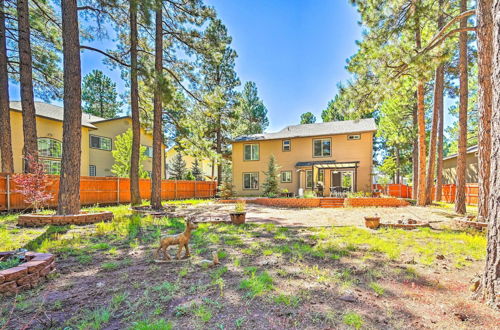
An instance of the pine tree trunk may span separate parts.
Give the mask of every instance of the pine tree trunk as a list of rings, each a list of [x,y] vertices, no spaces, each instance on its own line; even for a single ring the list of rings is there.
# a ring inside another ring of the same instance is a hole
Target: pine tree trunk
[[[426,191],[426,198],[425,205],[431,205],[433,198],[433,192],[435,167],[436,159],[437,135],[439,116],[440,109],[443,107],[444,73],[444,67],[441,63],[435,70],[435,79],[433,107],[433,112],[431,130],[429,146],[429,150],[427,170],[426,185],[425,187]]]
[[[493,20],[494,24],[493,31],[492,74],[493,79],[492,83],[493,97],[492,105],[491,136],[491,141],[492,145],[491,152],[490,188],[488,220],[488,237],[486,263],[482,284],[483,296],[488,304],[500,309],[500,0],[493,0]],[[482,21],[485,7],[480,10],[479,20]],[[479,34],[479,38],[484,38],[484,34]],[[484,100],[480,98],[480,102]]]
[[[162,115],[162,94],[161,85],[163,62],[163,40],[162,17],[162,2],[158,0],[156,2],[156,15],[155,22],[156,26],[155,37],[155,66],[156,84],[154,93],[153,108],[154,115],[153,124],[153,153],[152,172],[151,195],[151,205],[153,209],[161,209],[161,184],[162,144],[163,140],[162,135],[163,130]]]
[[[0,145],[1,167],[1,172],[10,173],[14,172],[13,157],[11,136],[10,113],[10,108],[7,60],[6,33],[5,23],[4,0],[0,0]]]
[[[435,70],[434,93],[433,108],[433,112],[429,150],[426,184],[426,205],[431,205],[434,196],[433,192],[436,157],[437,141],[439,116],[443,106],[444,78],[444,65],[440,64]],[[442,14],[443,0],[439,0],[438,31],[444,26],[444,19]]]
[[[459,109],[459,126],[458,149],[456,176],[455,212],[459,214],[466,214],[466,198],[465,194],[466,184],[467,130],[468,95],[468,67],[467,44],[467,32],[461,32],[459,38],[459,82],[460,80],[459,95],[460,100]],[[465,12],[467,9],[467,0],[460,0],[460,6],[461,12]],[[465,18],[460,21],[460,27],[464,29],[467,25],[467,18]]]
[[[58,199],[58,206],[57,213],[61,215],[78,214],[80,210],[80,177],[81,155],[81,122],[82,118],[81,101],[81,72],[79,31],[77,7],[77,0],[66,0],[61,2],[62,22],[63,52],[64,86],[64,110],[61,170]]]
[[[478,204],[478,218],[483,219],[488,219],[488,209],[490,185],[490,168],[491,146],[491,123],[492,101],[492,63],[493,47],[492,43],[493,33],[492,0],[478,0],[477,4],[478,30],[478,98],[479,126],[478,157],[479,161],[478,166],[478,185],[479,189]]]
[[[132,205],[139,205],[142,201],[140,195],[139,181],[140,135],[139,101],[138,88],[138,56],[137,43],[138,39],[137,22],[137,4],[136,0],[131,0],[129,9],[130,21],[130,55],[131,67],[130,72],[131,104],[132,126],[132,131],[133,135],[132,140],[131,163],[130,168],[130,180],[131,202]]]
[[[415,201],[416,200],[418,195],[418,141],[415,137],[413,144],[412,161],[412,180],[413,182],[412,197]],[[418,106],[416,104],[413,111],[413,127],[417,127],[418,120],[417,119]]]
[[[436,184],[435,201],[442,201],[443,172],[444,142],[444,101],[439,110],[439,114],[437,144],[437,155]],[[443,73],[444,76],[444,70]]]
[[[222,134],[221,129],[222,131],[221,124],[221,119],[219,115],[218,124],[216,135],[216,150],[217,154],[221,157],[217,165],[217,185],[220,185],[222,181]]]
[[[30,155],[37,159],[38,152],[37,141],[36,115],[35,111],[33,87],[32,68],[32,57],[30,37],[30,32],[29,9],[28,0],[18,0],[17,4],[18,20],[19,58],[20,65],[19,69],[20,89],[23,121],[24,155],[26,157]],[[30,168],[30,164],[25,164],[24,170],[28,172],[32,172],[33,168]]]

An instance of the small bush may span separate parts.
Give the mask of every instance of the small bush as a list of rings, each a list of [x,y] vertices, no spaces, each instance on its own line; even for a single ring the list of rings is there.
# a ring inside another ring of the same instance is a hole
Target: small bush
[[[358,314],[354,312],[349,312],[345,314],[343,318],[343,321],[346,325],[354,327],[355,329],[359,329],[363,326],[364,322],[361,316]]]

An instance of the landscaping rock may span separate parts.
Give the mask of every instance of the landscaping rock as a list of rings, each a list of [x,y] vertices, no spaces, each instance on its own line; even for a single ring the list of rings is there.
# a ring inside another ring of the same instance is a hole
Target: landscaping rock
[[[21,266],[16,266],[18,267],[15,267],[0,271],[0,276],[1,274],[4,278],[5,283],[6,282],[15,281],[21,277],[27,275],[28,271],[29,270],[25,267]]]

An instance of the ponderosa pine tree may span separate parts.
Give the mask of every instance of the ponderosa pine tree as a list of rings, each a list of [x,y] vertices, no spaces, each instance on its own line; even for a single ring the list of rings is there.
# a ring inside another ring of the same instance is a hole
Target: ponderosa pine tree
[[[305,112],[307,113],[303,113],[300,117],[300,124],[311,124],[316,122],[316,117],[310,112]]]
[[[28,0],[17,0],[17,7],[18,29],[19,74],[23,125],[24,144],[23,151],[25,157],[33,157],[36,159],[38,156],[36,116],[34,101],[33,79],[32,70],[32,58],[30,24],[30,16]],[[35,169],[30,168],[30,162],[25,162],[25,171],[30,172]]]
[[[459,92],[459,96],[460,100],[459,105],[459,128],[458,149],[456,173],[456,185],[455,208],[455,212],[459,214],[466,214],[466,198],[465,194],[466,184],[466,168],[467,146],[467,123],[468,101],[468,66],[467,43],[467,32],[461,32],[459,36],[459,79],[460,83]],[[460,0],[460,10],[462,14],[467,11],[467,0]],[[462,18],[460,21],[460,28],[467,28],[467,18]]]
[[[169,173],[170,179],[181,180],[183,179],[186,173],[186,164],[182,157],[182,154],[179,152],[177,152],[174,158],[169,165]]]
[[[490,190],[490,181],[491,139],[492,93],[492,69],[493,47],[493,25],[492,0],[477,0],[477,25],[478,69],[478,110],[479,114],[478,155],[478,185],[479,189],[478,204],[478,217],[482,220],[488,219],[488,209]]]
[[[83,112],[104,118],[114,118],[120,110],[121,102],[117,99],[118,95],[116,88],[116,84],[100,70],[93,70],[83,78],[82,90]]]
[[[191,171],[191,172],[197,181],[201,181],[204,179],[203,176],[204,174],[200,166],[200,164],[197,158],[195,158],[192,164]]]
[[[9,96],[8,69],[7,47],[5,5],[4,0],[0,0],[0,145],[1,167],[1,172],[10,173],[14,172],[13,157],[11,137],[10,114]]]
[[[153,155],[152,166],[151,189],[151,207],[154,209],[161,209],[162,207],[161,201],[162,157],[163,133],[162,107],[163,55],[163,26],[162,1],[156,0],[155,3],[155,58],[154,71],[156,79],[155,80],[155,84],[153,102]]]
[[[80,211],[80,179],[81,157],[81,121],[82,117],[81,102],[81,74],[80,51],[80,35],[78,19],[78,6],[76,0],[66,0],[61,3],[62,23],[64,74],[64,112],[61,169],[59,189],[57,213],[61,215],[78,214]]]
[[[486,263],[481,285],[481,289],[482,296],[490,306],[500,309],[500,233],[500,0],[493,0],[491,9],[493,26],[492,41],[492,89],[493,93],[492,98],[491,139],[490,187],[487,238],[488,236]],[[478,20],[485,23],[489,19],[482,16],[488,14],[489,8],[480,7]],[[479,41],[484,47],[484,42],[488,42],[488,36],[481,32],[477,37],[486,39]],[[480,102],[485,100],[481,97]],[[488,56],[487,53],[483,56]]]
[[[238,129],[238,135],[258,134],[263,133],[265,129],[269,126],[269,121],[267,115],[267,109],[258,95],[258,91],[255,82],[248,81],[245,84],[239,100],[239,109],[240,123],[242,127]]]

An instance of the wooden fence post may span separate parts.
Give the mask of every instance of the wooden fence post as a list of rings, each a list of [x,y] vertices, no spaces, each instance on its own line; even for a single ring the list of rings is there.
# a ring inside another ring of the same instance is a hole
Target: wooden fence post
[[[174,199],[177,199],[177,179],[173,182],[175,183],[174,188]]]
[[[10,186],[10,175],[7,175],[6,178],[6,182],[7,204],[7,210],[10,210],[11,206]]]
[[[117,204],[120,204],[120,177],[118,177],[117,180]]]
[[[197,196],[197,181],[194,181],[194,197],[196,200]]]

